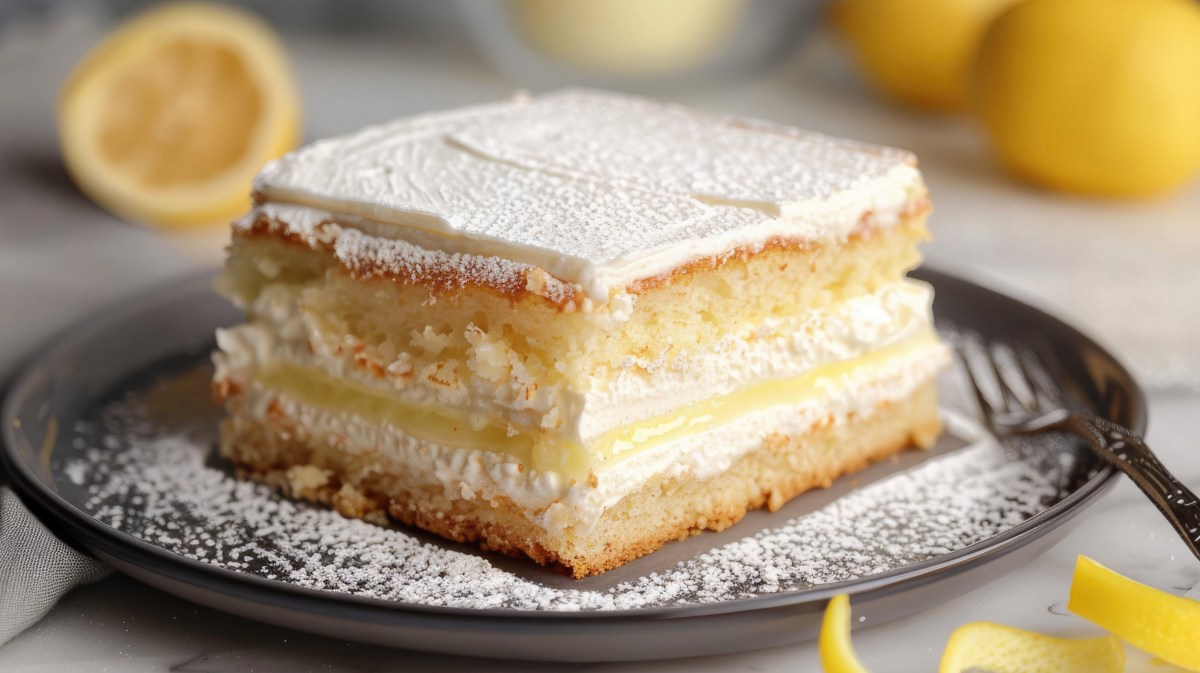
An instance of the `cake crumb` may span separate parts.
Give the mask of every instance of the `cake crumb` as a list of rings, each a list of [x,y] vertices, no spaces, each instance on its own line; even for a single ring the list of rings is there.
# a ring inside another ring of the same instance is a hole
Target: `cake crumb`
[[[311,498],[322,488],[328,484],[330,473],[312,465],[297,465],[288,468],[287,476],[290,492],[300,497]]]

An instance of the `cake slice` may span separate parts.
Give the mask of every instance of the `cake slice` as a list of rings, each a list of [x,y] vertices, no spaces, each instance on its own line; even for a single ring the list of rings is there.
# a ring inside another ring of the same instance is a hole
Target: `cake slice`
[[[446,537],[564,567],[577,577],[604,572],[697,531],[729,527],[755,507],[777,508],[794,496],[909,446],[928,446],[940,432],[933,377],[949,361],[931,326],[931,288],[904,276],[919,263],[918,243],[927,237],[928,195],[911,154],[757,121],[701,114],[684,108],[607,93],[574,90],[401,120],[314,144],[267,165],[255,184],[253,210],[237,224],[219,289],[246,311],[246,324],[218,331],[214,391],[227,410],[220,450],[243,474],[370,521],[396,520]]]

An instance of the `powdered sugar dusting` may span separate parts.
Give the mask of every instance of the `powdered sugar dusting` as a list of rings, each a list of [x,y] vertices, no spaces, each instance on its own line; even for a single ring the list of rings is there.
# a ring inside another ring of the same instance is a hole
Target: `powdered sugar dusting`
[[[916,163],[909,152],[850,141],[785,126],[702,113],[679,106],[631,97],[570,90],[543,96],[490,123],[466,125],[449,133],[450,140],[486,157],[531,169],[579,177],[596,177],[609,184],[625,184],[638,191],[695,196],[709,202],[740,203],[759,210],[777,212],[792,203],[829,197],[876,182],[897,166]]]
[[[364,277],[382,273],[392,277],[401,276],[416,282],[438,281],[442,285],[453,288],[470,284],[476,284],[495,288],[509,294],[518,293],[533,287],[541,294],[556,303],[563,303],[574,295],[571,285],[552,278],[537,286],[530,285],[529,275],[539,273],[535,267],[505,259],[424,249],[403,241],[373,237],[354,229],[342,229],[335,245],[335,256],[351,271]]]
[[[170,551],[220,567],[312,588],[419,605],[566,611],[631,609],[720,602],[878,574],[963,548],[1004,531],[1044,509],[1061,495],[1058,481],[1068,469],[1055,457],[1049,461],[1013,454],[988,441],[979,441],[847,494],[823,508],[789,521],[774,520],[766,530],[744,529],[744,537],[666,568],[596,590],[578,589],[572,582],[526,565],[514,572],[512,560],[500,560],[407,530],[374,526],[319,507],[278,497],[261,484],[236,479],[212,454],[212,410],[197,413],[175,403],[166,417],[155,390],[132,395],[110,405],[102,414],[99,427],[60,467],[86,488],[85,509],[99,520]],[[169,386],[196,386],[203,377],[192,383],[173,381]],[[1055,455],[1039,445],[1036,455]]]
[[[310,145],[267,165],[255,182],[257,201],[308,208],[344,224],[363,219],[374,224],[372,236],[406,238],[415,233],[434,240],[433,249],[504,259],[541,268],[565,281],[581,285],[593,299],[605,300],[610,289],[737,248],[753,249],[772,239],[835,240],[849,235],[866,218],[879,227],[893,224],[926,195],[912,154],[761,122],[701,114],[679,107],[613,94],[578,90],[401,120]]]
[[[456,253],[422,247],[409,241],[368,233],[372,225],[366,222],[357,222],[363,229],[344,226],[333,221],[332,215],[308,208],[276,204],[267,204],[235,223],[234,230],[243,234],[262,233],[280,234],[303,243],[313,250],[330,250],[341,266],[359,277],[384,276],[401,279],[408,283],[421,283],[444,289],[454,289],[471,285],[490,287],[507,294],[518,294],[526,290],[542,296],[557,304],[563,304],[574,298],[577,287],[546,274],[533,266],[499,257]]]

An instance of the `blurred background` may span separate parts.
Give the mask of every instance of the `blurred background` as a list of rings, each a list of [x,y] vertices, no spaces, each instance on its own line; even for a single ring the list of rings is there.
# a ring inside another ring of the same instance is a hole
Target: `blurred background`
[[[51,335],[115,302],[220,265],[231,219],[247,208],[250,183],[261,164],[297,145],[394,118],[573,85],[604,87],[908,149],[917,154],[935,205],[927,263],[1019,296],[1084,329],[1124,358],[1150,392],[1152,442],[1193,456],[1195,411],[1200,393],[1200,1],[1186,0],[270,0],[181,6],[130,0],[0,0],[0,374],[12,371]],[[64,657],[91,671],[107,656],[122,670],[279,670],[303,670],[354,655],[375,671],[374,651],[249,628],[115,577],[71,597],[0,656],[49,671]],[[1040,601],[1063,588],[1048,574],[993,585],[991,592],[913,618],[928,625],[1021,614],[1025,624],[1053,618]],[[1124,494],[1094,528],[1096,544],[1078,542],[1042,567],[1063,570],[1076,550],[1135,545],[1147,557],[1162,557],[1172,536],[1147,524],[1153,514],[1125,483]],[[933,665],[937,642],[892,625],[854,636],[869,652]],[[740,663],[765,671],[782,651],[780,670],[794,670],[790,650],[739,655]],[[1011,598],[1028,611],[977,610]],[[454,670],[459,663],[430,661],[429,669]],[[212,646],[212,655],[177,657]]]
[[[458,2],[283,0],[177,7],[131,0],[0,0],[0,315],[0,366],[7,368],[54,329],[120,296],[220,262],[229,219],[244,208],[252,174],[263,162],[295,145],[393,118],[575,84],[610,88],[909,149],[918,154],[935,203],[930,264],[1013,291],[1087,328],[1126,358],[1152,387],[1200,389],[1200,187],[1200,4],[1192,0],[835,0],[462,0]]]

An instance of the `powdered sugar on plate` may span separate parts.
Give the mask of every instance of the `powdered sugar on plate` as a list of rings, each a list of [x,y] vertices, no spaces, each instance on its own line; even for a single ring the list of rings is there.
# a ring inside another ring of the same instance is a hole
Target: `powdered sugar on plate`
[[[131,393],[98,413],[94,429],[77,428],[85,441],[60,459],[59,471],[84,491],[83,506],[96,519],[168,551],[226,569],[306,587],[411,604],[477,609],[498,608],[546,611],[619,610],[721,602],[879,574],[938,557],[989,538],[1030,518],[1063,496],[1072,453],[1002,448],[961,422],[951,423],[951,432],[971,443],[851,491],[825,506],[790,520],[782,513],[752,517],[730,531],[693,538],[693,544],[711,539],[715,547],[653,571],[633,575],[626,569],[606,586],[566,579],[524,561],[498,558],[405,529],[381,527],[344,517],[325,508],[282,498],[261,484],[239,480],[213,453],[213,409],[180,404],[178,390],[199,386],[206,370]],[[635,564],[672,552],[666,549]]]

